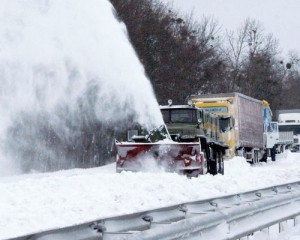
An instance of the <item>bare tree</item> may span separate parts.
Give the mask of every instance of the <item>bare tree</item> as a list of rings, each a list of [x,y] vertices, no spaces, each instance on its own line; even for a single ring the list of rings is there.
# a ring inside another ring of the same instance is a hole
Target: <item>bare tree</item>
[[[234,31],[226,31],[225,36],[227,43],[221,48],[224,55],[224,57],[228,66],[228,83],[227,90],[230,91],[234,91],[239,90],[238,84],[239,80],[240,75],[241,77],[241,72],[243,65],[243,60],[245,56],[245,47],[248,47],[249,42],[248,41],[247,37],[247,33],[249,26],[249,20],[247,20],[241,28],[239,28],[236,34]]]
[[[270,34],[266,35],[262,24],[255,20],[252,20],[248,18],[236,32],[226,32],[226,43],[222,49],[228,65],[228,75],[227,73],[228,90],[233,91],[238,91],[250,96],[260,99],[266,99],[270,102],[272,102],[275,96],[279,94],[282,79],[279,74],[282,70],[278,60],[278,41]]]
[[[284,74],[282,77],[282,82],[283,84],[281,93],[278,95],[277,99],[277,103],[278,109],[291,109],[296,108],[296,109],[300,108],[300,74],[299,76],[300,58],[299,53],[295,51],[290,51],[288,55],[288,60],[286,61],[281,60],[280,63],[281,64],[283,69],[284,69]]]

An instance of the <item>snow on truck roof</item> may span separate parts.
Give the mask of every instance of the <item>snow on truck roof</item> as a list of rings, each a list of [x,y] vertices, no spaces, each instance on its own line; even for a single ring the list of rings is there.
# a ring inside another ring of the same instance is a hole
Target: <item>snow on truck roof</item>
[[[279,115],[279,119],[277,120],[284,121],[288,121],[293,120],[297,121],[300,120],[300,114],[298,113],[284,113]]]
[[[279,114],[294,113],[300,113],[300,109],[286,109],[282,110],[279,110],[275,111],[279,113]]]
[[[286,110],[277,110],[276,113],[276,118],[280,123],[280,121],[293,120],[300,120],[300,109],[288,109]]]

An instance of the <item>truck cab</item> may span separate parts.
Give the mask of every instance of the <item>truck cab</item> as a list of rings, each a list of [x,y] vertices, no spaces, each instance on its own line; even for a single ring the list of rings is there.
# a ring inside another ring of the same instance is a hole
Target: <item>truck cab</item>
[[[204,109],[196,107],[191,101],[188,105],[172,105],[171,103],[167,106],[162,106],[160,107],[163,118],[168,130],[170,135],[174,141],[185,142],[196,141],[201,138],[210,139],[210,141],[219,142],[220,140],[220,128],[224,129],[229,128],[228,123],[228,118],[221,116],[221,117]],[[222,123],[222,126],[219,125]]]
[[[223,157],[228,146],[229,145],[219,140],[220,126],[219,116],[203,109],[196,107],[190,100],[188,105],[172,105],[172,101],[169,101],[167,106],[160,106],[160,109],[163,116],[164,122],[173,141],[180,142],[199,142],[199,143],[204,154],[205,162],[207,162],[208,173],[217,174],[219,173],[224,174],[224,166]]]
[[[203,125],[203,111],[188,105],[177,105],[175,106],[162,106],[160,107],[163,118],[168,130],[171,137],[174,141],[185,142],[194,141],[199,135],[203,136],[205,135],[203,127],[199,127]]]
[[[235,120],[232,114],[236,111],[233,107],[233,98],[229,97],[225,98],[221,98],[212,100],[213,99],[198,99],[196,98],[192,99],[195,104],[195,106],[215,115],[218,116],[218,127],[219,125],[218,139],[223,142],[227,143],[229,147],[226,151],[226,158],[229,159],[233,157],[235,153],[234,148],[235,138],[236,136],[234,127],[235,125]],[[232,135],[227,133],[232,132]]]

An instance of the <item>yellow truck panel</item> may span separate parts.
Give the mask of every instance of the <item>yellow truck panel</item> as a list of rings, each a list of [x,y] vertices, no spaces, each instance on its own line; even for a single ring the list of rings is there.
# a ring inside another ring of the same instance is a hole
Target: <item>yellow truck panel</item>
[[[227,93],[203,95],[198,95],[190,96],[196,107],[202,108],[214,113],[220,117],[222,124],[222,119],[224,119],[222,126],[220,126],[219,140],[228,144],[229,148],[227,154],[231,158],[235,155],[238,150],[250,151],[253,149],[263,149],[263,106],[262,101],[249,97],[240,93],[234,93]]]

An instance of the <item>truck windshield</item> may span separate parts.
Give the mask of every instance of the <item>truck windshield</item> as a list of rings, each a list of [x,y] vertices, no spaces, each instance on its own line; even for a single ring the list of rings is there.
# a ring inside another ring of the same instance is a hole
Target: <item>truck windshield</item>
[[[300,125],[280,125],[279,127],[279,131],[282,132],[293,131],[294,135],[299,134],[300,134]]]
[[[162,109],[161,111],[163,116],[164,122],[167,123],[178,123],[176,122],[185,123],[195,123],[197,118],[196,117],[196,111],[193,109]]]
[[[219,119],[220,131],[223,132],[229,131],[231,126],[230,125],[230,118],[221,118]]]

